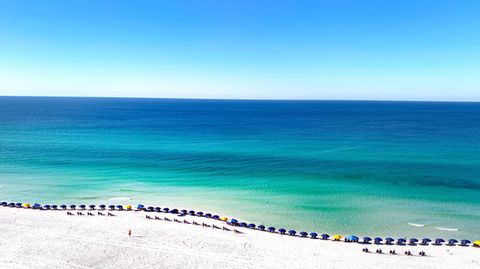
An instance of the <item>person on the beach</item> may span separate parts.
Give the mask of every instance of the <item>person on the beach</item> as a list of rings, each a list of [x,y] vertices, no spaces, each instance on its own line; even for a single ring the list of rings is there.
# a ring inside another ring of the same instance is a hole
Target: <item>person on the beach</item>
[[[130,228],[128,231],[128,236],[131,237],[132,232]]]

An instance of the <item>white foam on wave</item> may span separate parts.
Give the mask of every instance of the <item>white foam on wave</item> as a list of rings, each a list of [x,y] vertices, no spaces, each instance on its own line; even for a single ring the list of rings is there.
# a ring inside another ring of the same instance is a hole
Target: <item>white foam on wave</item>
[[[408,223],[408,225],[416,227],[423,227],[426,225],[422,224],[412,223]]]
[[[458,231],[458,229],[456,228],[451,228],[437,227],[433,227],[438,230],[449,231]]]
[[[110,198],[109,201],[122,201],[129,200],[133,200],[133,197],[112,197],[114,198]]]

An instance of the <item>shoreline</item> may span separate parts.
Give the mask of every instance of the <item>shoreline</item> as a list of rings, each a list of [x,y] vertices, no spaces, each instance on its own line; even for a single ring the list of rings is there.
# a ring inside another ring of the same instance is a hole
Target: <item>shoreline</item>
[[[391,268],[415,267],[420,268],[450,268],[456,266],[463,268],[478,268],[480,264],[480,249],[472,247],[427,245],[427,246],[359,244],[275,234],[243,227],[235,227],[240,233],[233,232],[233,228],[223,222],[204,217],[190,216],[178,217],[170,213],[118,210],[111,211],[115,216],[68,215],[62,210],[31,210],[23,208],[0,207],[0,227],[3,232],[0,245],[5,252],[0,261],[0,268],[125,268],[134,266],[138,268],[156,267],[177,268],[183,267],[214,268],[235,267],[252,268],[257,267],[304,268],[321,266],[325,268],[363,268],[367,266]],[[172,218],[185,219],[189,224],[174,222]],[[219,227],[227,226],[231,231],[211,228],[214,224]],[[173,221],[155,220],[155,215],[159,218],[168,217]],[[193,221],[211,226],[192,225]],[[413,256],[403,255],[406,250],[411,251]],[[364,247],[369,248],[370,253],[361,252]],[[376,249],[382,249],[383,254],[374,253]],[[421,251],[427,253],[424,257],[417,255]],[[391,250],[395,250],[397,255],[387,254]],[[86,209],[84,213],[98,211]],[[132,236],[128,237],[128,230],[132,230]],[[151,215],[152,219],[146,219],[145,215]]]

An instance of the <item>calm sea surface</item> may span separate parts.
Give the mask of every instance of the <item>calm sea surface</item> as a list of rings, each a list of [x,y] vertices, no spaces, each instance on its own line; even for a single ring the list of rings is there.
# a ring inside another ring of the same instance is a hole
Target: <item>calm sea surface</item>
[[[14,202],[136,204],[185,208],[220,214],[259,224],[310,231],[377,236],[437,236],[478,239],[480,228],[480,103],[285,101],[233,101],[152,99],[0,97],[0,199]]]

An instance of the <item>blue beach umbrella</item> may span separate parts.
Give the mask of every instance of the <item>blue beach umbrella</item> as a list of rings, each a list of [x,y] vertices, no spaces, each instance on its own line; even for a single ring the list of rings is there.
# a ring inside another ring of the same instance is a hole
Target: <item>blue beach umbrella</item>
[[[70,205],[70,209],[76,210],[74,209],[76,209],[76,205]]]
[[[96,206],[94,205],[89,205],[89,209],[94,210]]]
[[[303,231],[299,233],[301,237],[307,237],[308,235],[308,233],[304,231]]]
[[[420,245],[428,245],[432,240],[428,238],[423,238],[421,241]]]
[[[449,239],[448,241],[448,245],[451,246],[456,245],[454,244],[458,243],[458,240],[454,239]]]
[[[353,235],[348,235],[350,236],[345,237],[345,241],[348,242],[358,242],[359,238],[357,236]]]
[[[204,216],[203,215],[203,212],[199,211],[201,212],[197,212],[196,215],[200,217]]]
[[[11,202],[13,203],[9,203],[8,206],[11,207],[15,207],[15,203]]]
[[[67,206],[65,205],[60,205],[60,208],[63,210],[67,209]]]
[[[311,232],[310,235],[311,238],[316,239],[318,235],[316,232]]]
[[[7,202],[3,201],[0,203],[1,206],[6,206],[9,204]]]
[[[367,236],[368,237],[363,237],[363,242],[365,243],[369,243],[372,239],[371,238]]]
[[[113,205],[109,205],[109,209],[111,210],[115,210],[115,206]]]
[[[226,222],[233,225],[236,225],[238,222],[239,221],[235,219],[231,219]]]
[[[255,224],[251,223],[246,226],[249,228],[253,229],[257,226]]]
[[[441,238],[437,238],[436,240],[435,238],[435,245],[440,245],[440,244],[445,242],[445,240]]]
[[[143,210],[144,209],[144,205],[140,204],[137,205],[137,210]]]
[[[296,231],[294,230],[289,230],[288,232],[290,236],[294,236],[296,233]]]
[[[83,204],[78,207],[83,210],[86,208],[86,205],[83,205]]]
[[[115,207],[119,210],[123,210],[123,206],[122,205],[118,205]]]
[[[155,208],[151,206],[150,206],[146,209],[150,212],[154,211],[160,213],[158,212],[162,212],[162,208],[160,207],[155,207]]]
[[[191,214],[192,216],[195,215],[195,211],[194,210],[191,210],[188,212],[190,216]]]
[[[409,241],[410,246],[411,245],[415,245],[419,240],[415,238],[410,238]]]
[[[259,225],[258,228],[259,230],[264,231],[265,230],[265,226],[263,225]]]
[[[44,205],[43,208],[44,209],[46,210],[50,210],[50,205]]]
[[[36,203],[31,207],[34,209],[40,209],[41,207],[41,205],[37,203]]]
[[[169,211],[169,213],[176,214],[178,213],[178,209],[173,209]]]
[[[169,208],[168,207],[164,207],[166,208],[163,208],[163,212],[168,213],[169,212]]]
[[[53,210],[57,210],[58,206],[56,205],[51,205],[51,207]]]
[[[404,238],[399,238],[398,240],[397,238],[397,243],[398,245],[402,245],[402,244],[406,243],[406,239]]]
[[[268,227],[268,231],[271,232],[275,232],[276,228],[275,230],[275,227]]]
[[[248,225],[244,222],[240,222],[242,223],[239,223],[239,227],[245,227]]]
[[[322,240],[328,240],[329,237],[331,237],[327,234],[322,234],[321,236]]]
[[[185,209],[183,209],[179,211],[183,214],[187,214],[189,212]]]
[[[211,218],[212,216],[212,214],[210,213],[206,213],[205,216],[207,218]]]
[[[461,240],[460,246],[461,245],[462,246],[466,246],[471,243],[471,241],[466,239],[465,239]]]
[[[392,242],[396,241],[392,238],[388,237],[389,238],[385,238],[386,244],[392,244]]]
[[[15,203],[15,207],[20,208],[22,207],[22,203]]]
[[[282,228],[278,229],[278,232],[281,234],[285,234],[286,233],[286,229]]]
[[[375,237],[374,239],[374,243],[376,244],[380,244],[383,240],[383,239],[379,237]]]
[[[99,205],[99,206],[101,210],[105,210],[106,209],[106,205],[103,204]],[[138,207],[137,206],[137,208],[138,208]]]
[[[212,218],[216,220],[219,220],[220,217],[217,215],[213,215]]]

